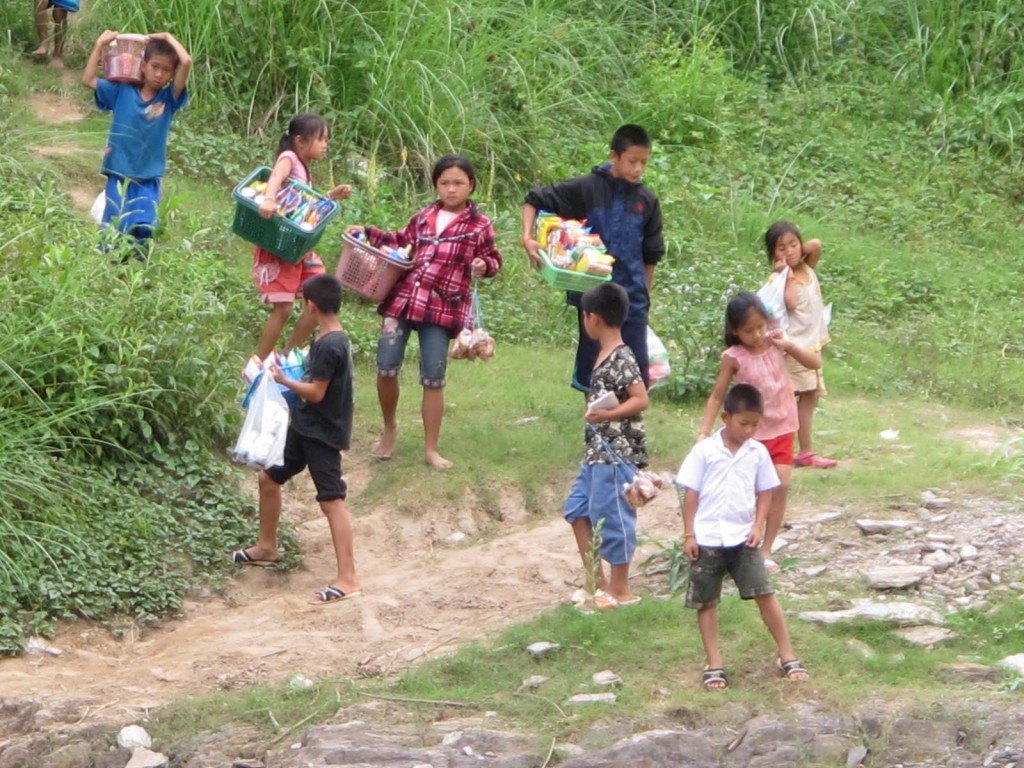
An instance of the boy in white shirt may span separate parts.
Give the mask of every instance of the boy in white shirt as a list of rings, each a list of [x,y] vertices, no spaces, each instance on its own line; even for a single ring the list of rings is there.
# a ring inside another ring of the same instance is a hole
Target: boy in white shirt
[[[732,576],[742,599],[755,599],[764,622],[777,643],[777,663],[784,676],[793,681],[807,680],[808,672],[792,651],[782,609],[769,582],[760,550],[771,492],[780,482],[766,448],[753,438],[763,410],[761,393],[751,385],[737,384],[726,394],[721,416],[725,426],[712,436],[697,443],[683,461],[675,481],[681,493],[684,523],[683,550],[691,562],[685,605],[697,609],[698,626],[707,658],[700,682],[706,690],[724,690],[728,685],[718,644],[717,608],[726,571]]]

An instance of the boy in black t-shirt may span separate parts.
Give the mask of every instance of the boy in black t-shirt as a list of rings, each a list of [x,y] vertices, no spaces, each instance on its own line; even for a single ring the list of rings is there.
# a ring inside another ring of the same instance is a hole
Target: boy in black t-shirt
[[[351,520],[344,501],[347,489],[341,474],[341,451],[350,448],[353,411],[353,373],[350,346],[338,316],[341,299],[341,285],[333,275],[323,274],[309,279],[302,286],[303,310],[319,329],[316,340],[311,346],[302,381],[288,379],[277,366],[271,365],[268,371],[275,381],[293,390],[302,399],[293,412],[284,450],[284,464],[267,468],[259,473],[260,507],[259,537],[255,546],[232,553],[233,562],[248,565],[270,565],[278,560],[277,530],[282,504],[281,486],[308,466],[317,491],[317,500],[328,520],[337,561],[337,577],[327,586],[316,593],[312,602],[316,604],[339,602],[362,594],[355,571]]]

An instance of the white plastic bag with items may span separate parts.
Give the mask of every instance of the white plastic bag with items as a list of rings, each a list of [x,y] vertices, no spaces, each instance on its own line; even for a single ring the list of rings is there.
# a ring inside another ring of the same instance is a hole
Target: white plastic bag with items
[[[787,266],[780,271],[772,274],[764,285],[757,291],[757,295],[765,307],[769,315],[769,327],[785,330],[789,327],[788,313],[785,303],[785,290],[791,269]]]
[[[95,199],[90,209],[90,217],[98,224],[102,224],[106,205],[106,196],[105,191],[101,191]]]
[[[264,374],[252,395],[246,416],[232,455],[234,462],[262,468],[283,464],[284,448],[289,419],[289,410],[288,405],[278,387],[270,375]]]

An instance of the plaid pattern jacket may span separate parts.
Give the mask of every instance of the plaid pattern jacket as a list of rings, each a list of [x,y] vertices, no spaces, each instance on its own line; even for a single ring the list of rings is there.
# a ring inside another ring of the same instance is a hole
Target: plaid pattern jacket
[[[386,232],[374,227],[366,227],[367,238],[371,245],[385,249],[411,246],[414,265],[399,281],[377,311],[384,316],[404,318],[411,322],[436,325],[448,329],[452,337],[471,324],[471,261],[480,257],[486,264],[485,277],[493,277],[501,268],[502,258],[495,245],[493,229],[489,218],[480,212],[475,202],[470,201],[466,210],[449,223],[440,236],[436,236],[436,219],[442,203],[437,201],[415,214],[404,229],[394,232]]]

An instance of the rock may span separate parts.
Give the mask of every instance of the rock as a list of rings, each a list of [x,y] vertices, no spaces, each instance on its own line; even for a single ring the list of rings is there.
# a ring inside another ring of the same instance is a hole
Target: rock
[[[849,750],[846,761],[847,768],[859,768],[862,764],[869,750],[863,745],[859,745]]]
[[[163,768],[168,765],[169,761],[167,757],[160,753],[151,751],[143,747],[138,747],[134,749],[130,760],[124,768]]]
[[[604,693],[592,693],[578,694],[573,696],[568,699],[567,703],[573,705],[596,704],[615,704],[618,696],[614,693],[606,692]]]
[[[560,648],[560,644],[546,641],[540,641],[531,644],[526,647],[527,652],[536,657],[540,657],[550,653]]]
[[[32,637],[27,640],[24,648],[26,653],[33,654],[46,654],[54,656],[58,656],[62,654],[62,650],[50,644],[41,638],[37,637]]]
[[[898,589],[916,585],[935,572],[930,566],[895,565],[873,568],[867,575],[870,586],[875,589]]]
[[[789,546],[789,541],[782,537],[777,537],[774,541],[771,548],[771,552],[774,553],[788,546]]]
[[[838,520],[843,517],[843,511],[829,511],[805,519],[794,524],[805,524],[810,525],[821,524]]]
[[[894,442],[898,440],[900,435],[899,430],[886,429],[879,432],[879,438],[884,441],[889,442]]]
[[[867,659],[875,658],[875,651],[866,643],[855,638],[851,638],[846,641],[846,646],[848,649],[862,658]]]
[[[119,732],[117,738],[118,746],[125,749],[133,750],[140,747],[149,749],[152,745],[152,739],[146,730],[140,726],[136,725],[130,725],[122,728]]]
[[[900,635],[903,639],[915,645],[926,647],[930,647],[940,642],[958,637],[957,633],[945,628],[928,626],[913,627],[903,628],[896,630],[896,634]]]
[[[941,665],[937,668],[944,677],[972,681],[994,681],[999,679],[1002,673],[997,668],[982,664],[971,662],[957,662]]]
[[[978,557],[979,551],[976,547],[970,544],[966,544],[960,549],[959,553],[961,560],[967,561],[975,559]]]
[[[890,622],[899,626],[911,626],[926,624],[941,626],[946,623],[944,618],[936,611],[928,607],[906,602],[876,603],[869,600],[855,600],[852,608],[835,611],[812,611],[799,614],[801,620],[825,626],[845,621],[870,620]]]
[[[622,678],[610,670],[606,670],[596,673],[592,677],[592,681],[595,685],[606,686],[616,686],[622,684]]]
[[[911,521],[905,520],[883,520],[859,519],[854,522],[864,535],[885,534],[909,529],[915,524]]]
[[[801,572],[806,576],[810,578],[816,577],[822,574],[828,570],[828,566],[815,566],[804,568]]]
[[[1004,658],[997,662],[998,666],[1005,668],[1013,672],[1019,677],[1024,677],[1024,653],[1018,653]]]
[[[289,687],[295,690],[310,688],[315,685],[314,681],[306,677],[300,673],[295,673],[289,680]]]
[[[951,499],[937,496],[929,491],[924,491],[921,496],[921,503],[926,509],[935,510],[947,509],[951,504]]]
[[[233,760],[231,764],[232,768],[266,768],[266,764],[262,760],[248,759]]]
[[[930,567],[937,573],[943,573],[956,563],[956,558],[946,552],[946,551],[939,549],[923,556],[921,560],[922,565]]]
[[[524,679],[521,684],[520,690],[527,689],[535,689],[539,687],[550,679],[549,677],[541,675],[533,675]]]

